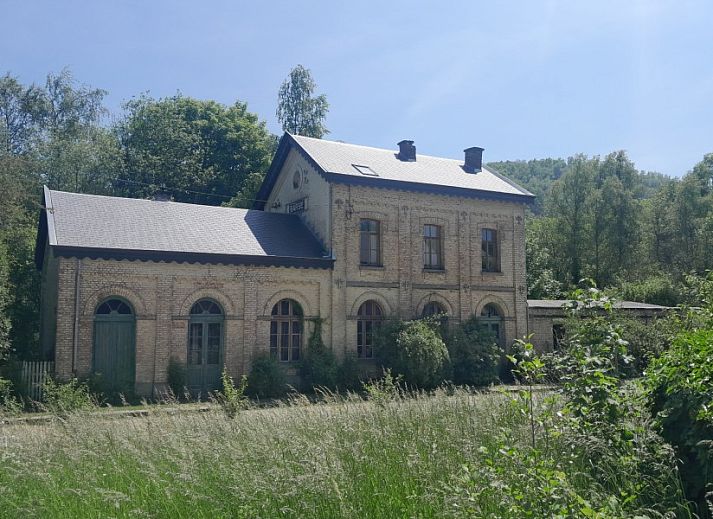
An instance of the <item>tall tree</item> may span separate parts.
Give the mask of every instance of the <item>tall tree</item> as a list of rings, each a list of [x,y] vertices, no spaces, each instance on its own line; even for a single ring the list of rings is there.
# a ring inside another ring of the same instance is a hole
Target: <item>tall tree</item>
[[[329,132],[323,123],[328,111],[329,105],[324,94],[313,97],[316,86],[309,69],[298,64],[291,72],[280,88],[278,96],[277,118],[282,125],[283,130],[291,133],[310,137],[321,138]]]
[[[566,173],[557,181],[553,185],[550,199],[548,201],[547,213],[554,218],[559,243],[552,249],[561,256],[557,262],[561,269],[565,269],[558,278],[568,284],[575,284],[579,282],[583,275],[587,250],[586,245],[589,238],[590,228],[588,215],[589,211],[589,202],[588,198],[591,192],[595,165],[584,156],[576,156],[570,160],[570,164]]]
[[[205,101],[178,95],[157,100],[144,96],[126,103],[126,116],[114,127],[120,140],[125,170],[123,180],[116,188],[127,196],[147,197],[165,188],[178,201],[216,205],[226,202],[237,193],[253,172],[265,175],[276,141],[255,114],[249,112],[245,103],[237,102],[229,106],[212,101]]]
[[[44,111],[45,97],[42,89],[34,85],[27,87],[21,84],[17,78],[8,73],[0,78],[0,155],[17,155],[25,153],[31,149],[33,139],[39,130]]]

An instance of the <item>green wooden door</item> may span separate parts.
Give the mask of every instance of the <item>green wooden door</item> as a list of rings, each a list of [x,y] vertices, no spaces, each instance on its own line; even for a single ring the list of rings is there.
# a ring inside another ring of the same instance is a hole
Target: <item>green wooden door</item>
[[[224,314],[222,309],[216,302],[209,299],[204,299],[195,303],[191,309],[190,313],[188,335],[187,370],[188,388],[193,394],[206,396],[209,392],[219,389],[223,359],[223,330]]]
[[[222,320],[192,320],[189,324],[188,367],[188,380],[189,388],[192,393],[204,395],[219,388],[220,384],[222,361]]]
[[[133,313],[120,313],[116,311],[106,312],[103,304],[95,314],[94,331],[93,373],[100,375],[105,390],[112,393],[133,393],[135,384],[135,321]]]

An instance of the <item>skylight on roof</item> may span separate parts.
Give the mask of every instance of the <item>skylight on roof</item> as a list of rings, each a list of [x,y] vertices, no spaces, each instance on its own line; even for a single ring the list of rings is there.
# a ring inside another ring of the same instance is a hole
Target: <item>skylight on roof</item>
[[[363,175],[370,176],[377,176],[378,178],[378,174],[372,170],[369,166],[353,164],[352,165],[357,171]]]

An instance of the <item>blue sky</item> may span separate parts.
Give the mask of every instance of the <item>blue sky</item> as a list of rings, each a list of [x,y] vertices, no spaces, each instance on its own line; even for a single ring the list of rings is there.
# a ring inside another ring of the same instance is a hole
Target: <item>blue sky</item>
[[[25,82],[41,82],[47,72],[69,67],[80,82],[108,90],[107,106],[118,113],[122,102],[144,91],[158,98],[176,93],[225,102],[245,101],[276,134],[281,130],[275,116],[277,89],[294,65],[300,63],[311,69],[320,93],[326,93],[331,106],[327,122],[331,139],[388,148],[405,138],[414,139],[419,153],[459,158],[466,146],[484,146],[486,161],[568,156],[575,153],[602,154],[625,148],[639,168],[679,176],[692,168],[713,145],[713,1],[506,1],[434,2],[340,1],[266,2],[153,0],[135,1],[66,1],[0,0],[0,73],[11,72]]]

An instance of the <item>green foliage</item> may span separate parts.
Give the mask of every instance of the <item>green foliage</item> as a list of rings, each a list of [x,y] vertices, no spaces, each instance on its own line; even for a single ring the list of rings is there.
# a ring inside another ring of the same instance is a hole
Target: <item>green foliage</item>
[[[336,388],[338,380],[338,372],[339,368],[332,350],[326,347],[322,340],[322,327],[323,319],[316,318],[310,320],[313,324],[313,329],[307,346],[305,358],[302,359],[300,368],[303,386],[309,390],[314,390],[321,387],[329,389]]]
[[[567,160],[548,158],[546,159],[537,159],[526,161],[505,161],[488,163],[487,166],[513,180],[533,193],[536,197],[533,211],[537,214],[542,213],[543,205],[552,187],[553,182],[560,178],[568,167]]]
[[[0,378],[0,416],[18,414],[22,409],[22,404],[16,397],[13,392],[13,386],[12,381]]]
[[[246,180],[251,179],[250,187],[255,185],[255,179],[251,174],[263,174],[267,170],[275,142],[268,132],[264,122],[260,122],[255,114],[249,112],[245,103],[237,102],[229,106],[212,101],[203,101],[180,95],[157,100],[143,95],[125,104],[126,115],[115,127],[124,159],[125,179],[117,188],[118,192],[133,197],[149,197],[160,191],[168,191],[177,201],[213,205],[219,205],[227,201],[242,189]]]
[[[403,377],[404,383],[414,387],[426,389],[435,387],[442,382],[449,362],[449,356],[448,351],[434,324],[423,320],[399,321],[383,324],[375,338],[376,352],[384,367],[392,369],[394,373]]]
[[[400,396],[401,392],[401,385],[403,381],[403,376],[399,375],[394,378],[391,369],[383,369],[383,376],[363,383],[363,388],[370,400],[380,407],[384,407],[387,402],[394,400]]]
[[[251,372],[248,376],[248,383],[245,391],[248,395],[259,398],[277,398],[285,395],[288,389],[284,370],[277,360],[268,355],[259,356],[253,360]]]
[[[566,433],[550,435],[550,444],[534,450],[529,445],[529,426],[527,418],[501,394],[456,390],[398,396],[382,405],[348,396],[313,405],[288,405],[242,411],[236,419],[229,419],[218,406],[203,412],[174,413],[152,408],[142,418],[108,419],[99,412],[73,420],[33,426],[7,424],[3,429],[4,455],[0,479],[0,510],[23,510],[31,517],[127,517],[133,515],[191,517],[306,517],[324,519],[348,517],[491,518],[609,517],[688,517],[681,494],[671,485],[676,473],[673,458],[632,451],[588,459],[592,439],[578,436],[569,442]],[[655,444],[642,423],[642,443]],[[537,415],[543,411],[538,393],[534,404]],[[557,427],[567,420],[552,412]],[[647,459],[647,463],[633,464],[633,459]]]
[[[614,311],[617,315],[611,317],[619,324],[621,331],[621,338],[628,343],[628,355],[631,361],[627,364],[619,363],[619,369],[622,375],[629,378],[642,376],[645,372],[652,360],[656,358],[668,349],[679,326],[678,317],[673,314],[644,320],[635,317],[629,318]]]
[[[648,277],[639,281],[624,281],[619,284],[619,292],[621,299],[626,300],[673,307],[681,303],[682,299],[680,291],[680,286],[674,283],[670,275],[662,274]]]
[[[48,378],[43,387],[43,397],[42,407],[47,411],[53,414],[62,415],[95,407],[95,402],[86,383],[79,382],[77,379],[72,379],[64,383]]]
[[[610,319],[615,302],[597,289],[593,287],[588,289],[578,289],[573,293],[570,308],[571,317],[567,324],[568,332],[560,365],[562,389],[568,399],[567,408],[585,428],[598,427],[604,424],[618,424],[623,416],[622,401],[618,390],[620,369],[621,364],[629,362],[627,343],[622,337],[622,330],[619,324]]]
[[[701,329],[682,332],[652,365],[647,372],[646,381],[649,406],[665,439],[674,445],[681,462],[680,466],[686,486],[687,494],[704,508],[706,496],[710,507],[713,500],[705,494],[713,489],[713,325]]]
[[[501,356],[501,351],[494,336],[480,325],[476,317],[471,317],[470,319],[449,330],[445,337],[450,359],[452,382],[459,385],[486,386],[497,381],[498,375],[498,367]]]
[[[278,120],[281,124],[284,131],[300,135],[317,138],[321,138],[329,132],[323,124],[329,107],[325,94],[313,97],[316,86],[310,71],[301,65],[297,65],[290,73],[288,78],[281,85],[278,96],[278,105],[276,113]]]
[[[186,365],[175,357],[171,356],[169,360],[167,371],[167,381],[169,388],[175,397],[181,399],[187,392],[187,370]]]
[[[235,418],[239,412],[247,407],[248,402],[245,393],[248,383],[247,376],[243,375],[240,383],[237,387],[232,378],[224,367],[221,377],[222,387],[222,391],[216,392],[215,396],[219,404],[228,418]]]
[[[358,360],[352,355],[346,355],[337,370],[337,389],[344,391],[356,391],[362,389],[362,371]]]

